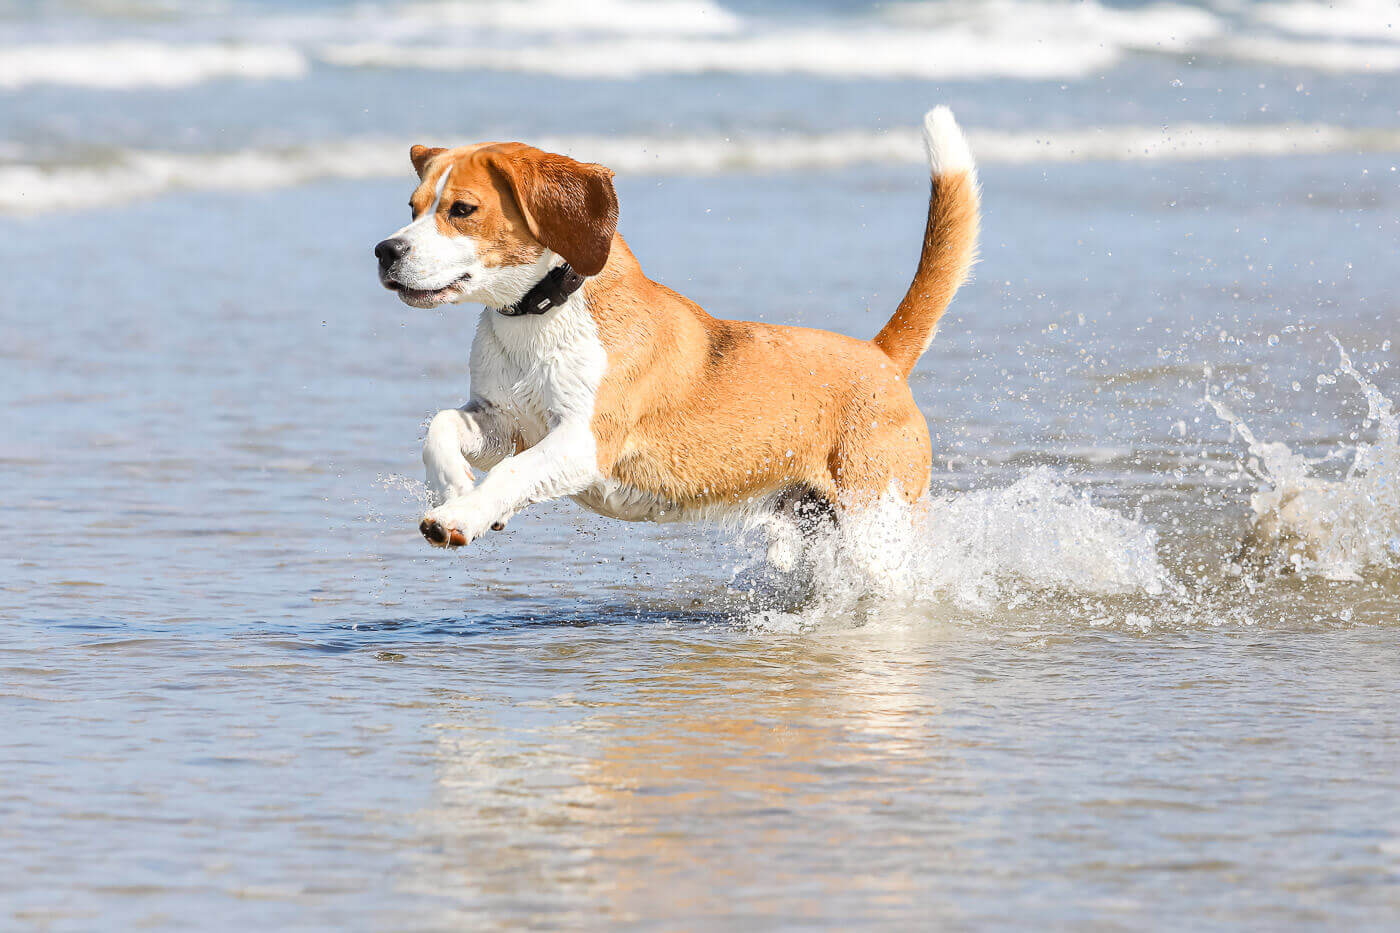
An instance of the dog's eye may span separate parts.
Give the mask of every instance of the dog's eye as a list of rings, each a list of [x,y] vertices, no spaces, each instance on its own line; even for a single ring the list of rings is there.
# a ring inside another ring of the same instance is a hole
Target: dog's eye
[[[477,210],[477,206],[461,201],[456,201],[451,206],[449,210],[449,216],[453,218],[464,218],[469,216]]]

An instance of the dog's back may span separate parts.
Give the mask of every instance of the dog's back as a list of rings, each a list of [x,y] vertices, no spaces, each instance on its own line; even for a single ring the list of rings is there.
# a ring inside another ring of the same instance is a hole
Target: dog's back
[[[424,448],[430,485],[442,504],[428,513],[421,527],[433,543],[464,544],[534,501],[565,495],[618,518],[667,519],[735,509],[774,508],[794,497],[839,506],[859,505],[891,491],[911,501],[926,489],[932,463],[928,429],[905,381],[974,260],[978,223],[978,193],[972,156],[950,112],[940,107],[925,117],[932,183],[927,225],[915,280],[887,325],[870,341],[819,330],[716,319],[685,297],[647,278],[616,229],[617,203],[609,170],[518,145],[493,144],[454,150],[412,150],[421,183],[414,195],[415,221],[377,249],[385,284],[419,307],[473,299],[488,304],[473,351],[473,401],[463,409],[438,414]],[[469,464],[492,470],[483,482],[472,487]]]

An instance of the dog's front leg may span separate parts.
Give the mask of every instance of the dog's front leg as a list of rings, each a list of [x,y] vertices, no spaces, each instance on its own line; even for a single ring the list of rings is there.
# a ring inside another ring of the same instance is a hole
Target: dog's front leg
[[[473,484],[472,467],[489,470],[507,457],[513,447],[514,426],[505,415],[485,402],[474,400],[462,408],[439,411],[430,422],[422,453],[431,506],[439,506],[470,491]]]
[[[501,528],[510,517],[530,503],[579,493],[599,479],[595,443],[589,423],[569,421],[558,424],[535,446],[500,461],[479,485],[429,511],[420,524],[420,530],[431,543],[440,546],[460,546],[471,542],[489,530]]]

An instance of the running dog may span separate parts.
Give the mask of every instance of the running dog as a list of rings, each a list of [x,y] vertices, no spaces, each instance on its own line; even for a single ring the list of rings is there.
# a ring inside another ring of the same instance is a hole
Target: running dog
[[[618,206],[611,170],[517,143],[486,143],[450,149],[413,146],[409,155],[420,182],[411,196],[412,222],[375,246],[381,283],[414,308],[469,302],[484,305],[470,352],[471,395],[465,407],[441,411],[431,421],[422,452],[432,504],[419,528],[432,545],[458,548],[496,529],[529,504],[567,495],[598,514],[631,521],[670,521],[745,511],[792,529],[810,514],[834,515],[891,493],[911,502],[926,490],[931,470],[930,434],[906,381],[975,258],[979,221],[979,194],[973,157],[951,111],[942,106],[927,113],[923,126],[933,181],[925,236],[913,283],[885,327],[870,341],[814,329],[716,319],[681,295],[647,277],[617,230]],[[490,471],[475,484],[472,469]]]

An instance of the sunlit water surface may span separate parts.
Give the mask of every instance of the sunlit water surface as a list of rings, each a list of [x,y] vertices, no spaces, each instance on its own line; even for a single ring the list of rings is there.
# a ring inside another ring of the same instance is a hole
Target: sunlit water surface
[[[1316,154],[1159,161],[1019,161],[1010,142],[984,165],[984,258],[910,382],[936,436],[933,489],[918,513],[854,520],[787,578],[762,566],[762,544],[735,529],[616,524],[565,503],[538,506],[465,552],[433,552],[420,538],[419,439],[433,411],[465,401],[473,308],[427,314],[403,307],[375,284],[370,247],[404,220],[411,178],[276,180],[267,191],[156,190],[138,173],[70,177],[23,210],[11,173],[0,231],[0,484],[0,926],[26,928],[344,928],[860,926],[1385,927],[1400,913],[1400,504],[1392,338],[1399,334],[1396,155],[1374,137]],[[82,127],[134,150],[279,145],[293,128],[316,139],[430,130],[450,139],[592,131],[729,133],[729,119],[768,132],[914,124],[925,105],[950,99],[967,125],[1020,130],[1184,120],[1393,122],[1380,78],[1205,58],[1193,65],[1156,52],[1102,64],[1099,76],[958,80],[715,75],[461,77],[314,64],[304,76],[117,91],[41,86],[0,97],[14,124],[7,150],[67,151]],[[903,158],[699,172],[673,163],[619,173],[623,231],[646,270],[719,314],[873,335],[904,291],[918,246],[928,181]],[[218,189],[217,160],[168,187]],[[458,79],[461,112],[440,108]]]

